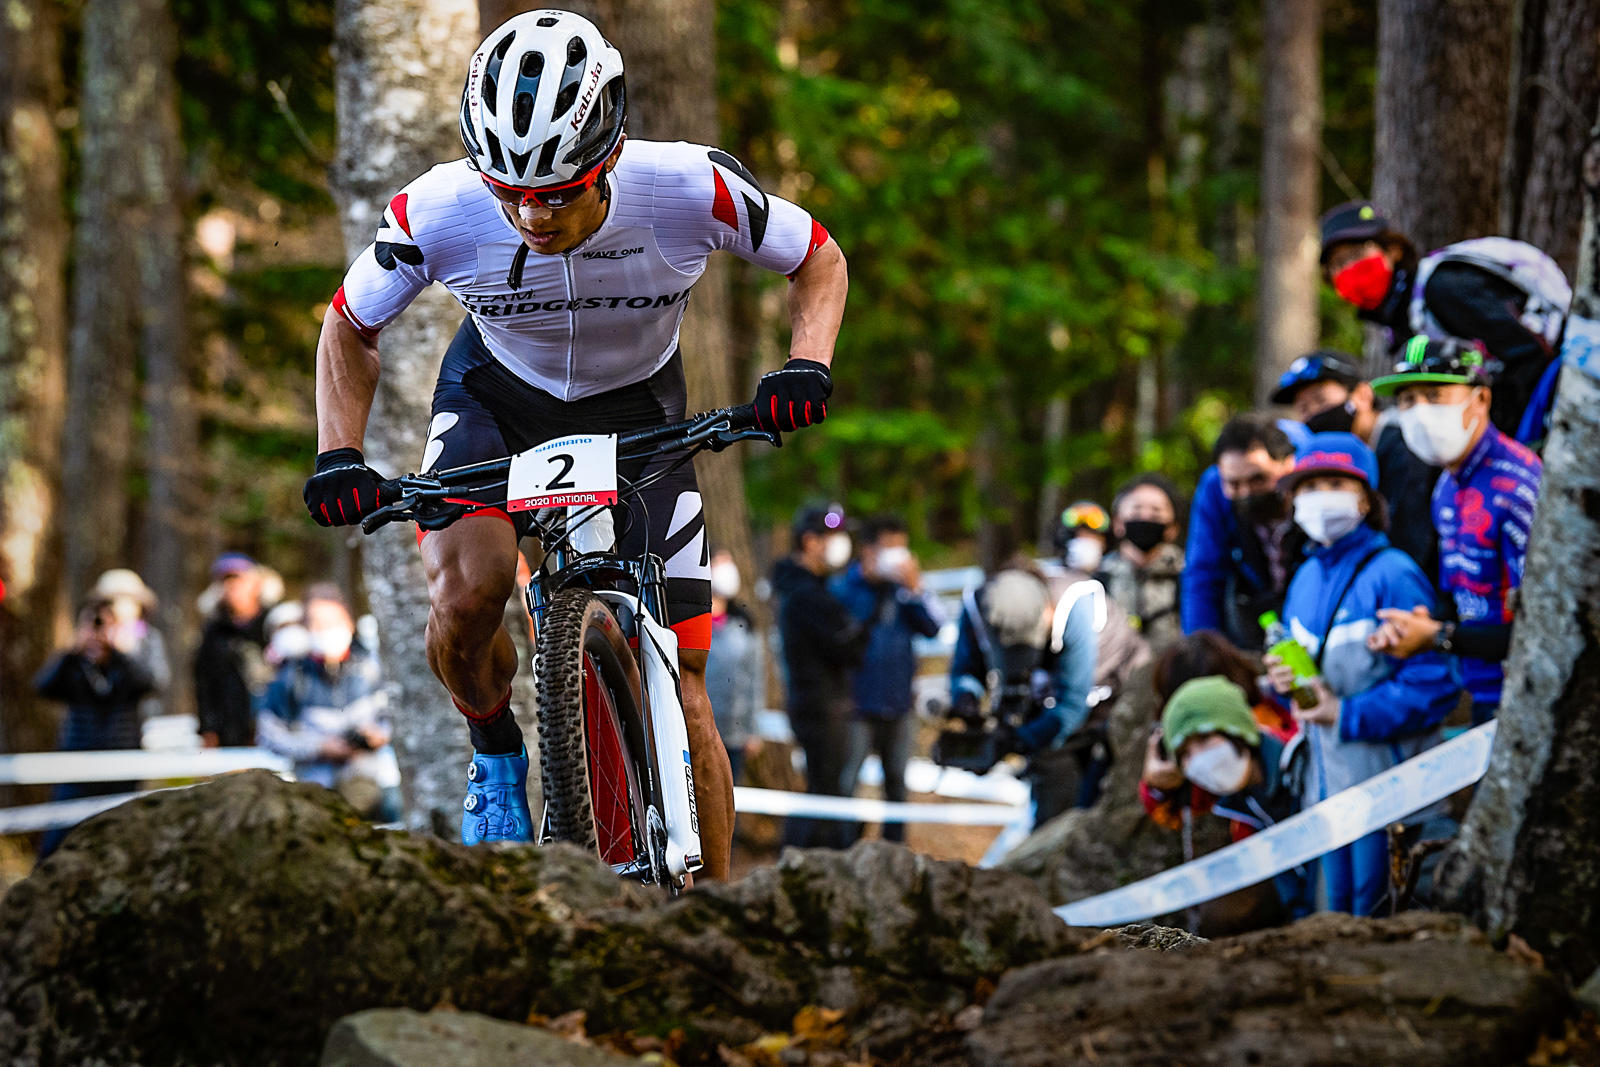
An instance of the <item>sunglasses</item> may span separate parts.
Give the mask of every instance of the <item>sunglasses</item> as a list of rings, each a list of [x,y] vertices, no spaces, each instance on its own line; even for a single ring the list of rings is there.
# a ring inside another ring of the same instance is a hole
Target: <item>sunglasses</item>
[[[604,173],[603,163],[575,182],[555,187],[534,189],[500,183],[484,175],[479,174],[488,190],[499,202],[512,207],[519,207],[531,203],[552,210],[557,210],[571,206],[584,196],[600,179]]]
[[[1074,528],[1086,528],[1096,532],[1103,532],[1109,528],[1109,518],[1103,509],[1095,505],[1069,507],[1063,514],[1062,521],[1064,525]]]

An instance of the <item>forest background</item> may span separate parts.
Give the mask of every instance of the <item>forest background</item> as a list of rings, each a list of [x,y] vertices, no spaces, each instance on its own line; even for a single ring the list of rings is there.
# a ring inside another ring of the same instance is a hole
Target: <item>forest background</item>
[[[644,107],[643,136],[715,140],[742,158],[769,189],[814,211],[848,253],[852,286],[828,425],[742,458],[743,492],[755,537],[733,536],[755,564],[783,551],[787,515],[804,500],[841,499],[851,512],[902,511],[928,563],[990,562],[1043,538],[1065,501],[1106,497],[1127,475],[1153,468],[1188,486],[1206,463],[1214,431],[1295,356],[1316,344],[1361,350],[1362,333],[1315,277],[1314,216],[1334,202],[1371,193],[1426,247],[1494,231],[1533,240],[1573,271],[1582,203],[1575,167],[1600,91],[1594,5],[1556,0],[1283,1],[945,0],[612,0],[601,23],[623,46],[637,99],[695,69],[713,79],[680,131],[671,106]],[[387,5],[286,0],[31,0],[7,4],[0,26],[0,289],[0,580],[0,751],[49,747],[49,722],[26,697],[26,678],[63,634],[67,608],[107,566],[134,566],[156,588],[181,677],[197,626],[194,600],[218,551],[239,548],[280,570],[292,586],[330,577],[363,596],[360,536],[311,525],[299,498],[315,449],[311,366],[318,325],[350,255],[333,193],[353,156],[382,156],[385,144],[345,145],[336,118],[339,22]],[[732,400],[783,355],[782,281],[735,262],[725,268],[726,301],[696,290],[723,322],[721,367]],[[682,51],[649,57],[624,41],[655,29]],[[518,8],[484,0],[476,13],[484,31]],[[672,37],[685,19],[714,33]],[[421,34],[434,4],[412,1]]]

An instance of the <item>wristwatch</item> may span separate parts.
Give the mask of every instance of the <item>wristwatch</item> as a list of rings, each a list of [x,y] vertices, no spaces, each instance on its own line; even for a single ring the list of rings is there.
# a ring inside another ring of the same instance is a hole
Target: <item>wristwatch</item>
[[[1433,638],[1432,645],[1433,650],[1448,654],[1453,652],[1453,640],[1457,627],[1457,622],[1447,621],[1442,623]]]

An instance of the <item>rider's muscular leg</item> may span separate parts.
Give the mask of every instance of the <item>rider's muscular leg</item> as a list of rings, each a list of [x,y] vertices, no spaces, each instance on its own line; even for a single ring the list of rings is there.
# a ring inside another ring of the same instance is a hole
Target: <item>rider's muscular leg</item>
[[[491,713],[504,699],[517,666],[517,651],[502,622],[506,603],[514,588],[517,551],[514,527],[499,516],[488,514],[467,517],[442,530],[428,533],[422,540],[421,550],[428,579],[430,613],[426,634],[426,649],[430,667],[463,710],[480,715]]]
[[[734,820],[733,779],[728,756],[715,723],[705,685],[706,651],[686,649],[680,651],[681,689],[695,781],[695,797],[699,820],[705,877],[726,882],[731,871],[731,851]]]

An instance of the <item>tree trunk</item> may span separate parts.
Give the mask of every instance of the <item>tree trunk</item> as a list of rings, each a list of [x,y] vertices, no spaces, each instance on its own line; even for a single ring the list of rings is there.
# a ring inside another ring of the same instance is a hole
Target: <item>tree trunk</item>
[[[131,231],[138,271],[137,286],[141,326],[138,342],[144,368],[145,457],[149,488],[144,527],[142,575],[159,598],[157,625],[173,649],[188,649],[194,630],[189,578],[197,577],[194,552],[188,550],[203,534],[194,520],[197,513],[194,457],[200,452],[189,370],[190,360],[186,321],[182,157],[175,72],[177,33],[167,0],[140,0],[138,30],[149,73],[147,107],[142,116],[141,165],[143,192],[137,215],[118,222]],[[166,701],[168,709],[188,708],[192,674],[175,668]]]
[[[1322,127],[1321,68],[1321,0],[1281,0],[1264,6],[1264,100],[1256,374],[1256,400],[1263,405],[1289,363],[1315,346],[1318,335],[1318,246],[1319,176],[1317,151]]]
[[[1550,254],[1571,277],[1575,271],[1583,210],[1583,190],[1577,178],[1588,119],[1600,105],[1600,6],[1590,0],[1518,0],[1510,120],[1505,156],[1501,232],[1533,244]]]
[[[73,255],[75,265],[69,357],[66,424],[63,442],[63,499],[72,502],[72,527],[65,531],[64,554],[68,595],[74,600],[84,594],[101,569],[129,565],[128,478],[133,459],[133,415],[143,293],[129,275],[139,270],[140,233],[128,220],[142,218],[148,210],[146,123],[160,108],[159,85],[170,84],[146,28],[151,0],[87,0],[83,8],[81,62],[81,165]]]
[[[1495,233],[1500,223],[1501,161],[1507,124],[1513,0],[1380,0],[1379,13],[1375,163],[1372,200],[1424,252],[1454,241]]]
[[[1492,761],[1445,867],[1442,881],[1453,907],[1472,912],[1494,933],[1517,931],[1569,977],[1580,980],[1600,966],[1600,776],[1594,756],[1600,743],[1600,468],[1593,459],[1600,450],[1600,201],[1600,127],[1594,127],[1583,163],[1587,198],[1579,275],[1563,355],[1565,363],[1546,448],[1539,506],[1531,534]]]
[[[46,749],[53,741],[54,715],[32,695],[31,679],[55,643],[59,604],[60,549],[58,504],[59,454],[65,375],[65,256],[67,229],[62,193],[62,163],[54,116],[62,100],[60,35],[55,5],[41,4],[8,10],[0,20],[0,294],[0,473],[0,578],[7,588],[0,606],[0,753]]]
[[[624,56],[628,88],[628,135],[655,140],[684,140],[717,146],[720,137],[715,80],[715,7],[709,0],[582,0],[567,6],[591,19]],[[752,398],[734,382],[729,271],[725,257],[714,256],[693,291],[680,332],[690,412],[747,402]],[[755,563],[743,477],[743,448],[701,456],[694,463],[704,503],[708,540],[729,548],[744,575],[753,575]]]
[[[467,62],[477,42],[477,9],[472,0],[340,0],[335,9],[336,86],[340,141],[330,180],[340,211],[347,253],[351,259],[372,240],[389,198],[407,182],[436,163],[462,155],[458,129],[459,96]],[[364,545],[364,573],[371,606],[381,628],[398,757],[404,778],[407,825],[451,837],[457,832],[465,769],[470,759],[465,725],[425,662],[424,632],[428,611],[426,581],[410,528],[390,527]],[[382,374],[365,444],[368,461],[387,475],[414,469],[421,460],[438,366],[462,313],[442,287],[431,287],[381,337]]]

